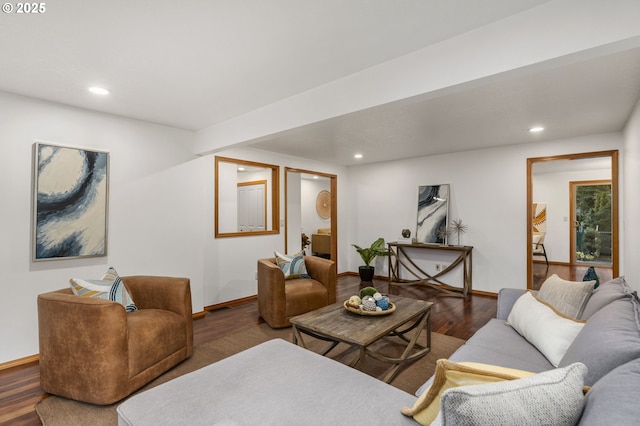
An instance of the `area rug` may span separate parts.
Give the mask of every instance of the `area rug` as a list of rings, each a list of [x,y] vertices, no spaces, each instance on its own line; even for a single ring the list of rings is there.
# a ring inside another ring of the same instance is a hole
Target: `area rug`
[[[291,341],[291,328],[274,330],[264,323],[195,347],[192,357],[178,365],[144,387],[135,393],[142,392],[184,374],[191,372],[268,340],[278,338]],[[45,426],[104,425],[117,425],[116,407],[125,400],[108,406],[98,406],[51,395],[36,405],[36,411]],[[447,358],[462,344],[464,340],[432,332],[432,349],[430,353],[407,366],[396,376],[391,385],[412,394],[434,373],[436,359]],[[357,353],[347,344],[340,344],[328,354],[333,358],[348,365],[353,360]],[[382,339],[377,349],[389,356],[399,355],[401,348],[396,339]],[[388,366],[368,357],[366,368],[366,373],[379,378]],[[320,353],[327,347],[327,343],[307,337],[305,341],[309,349]]]

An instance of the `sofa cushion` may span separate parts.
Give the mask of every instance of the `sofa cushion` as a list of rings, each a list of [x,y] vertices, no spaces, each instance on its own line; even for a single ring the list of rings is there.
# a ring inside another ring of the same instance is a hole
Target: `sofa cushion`
[[[463,345],[456,350],[448,359],[454,362],[472,362],[497,365],[508,368],[530,371],[536,373],[549,370],[554,368],[547,358],[503,320],[493,318],[482,327]],[[432,382],[433,376],[416,391],[415,395],[419,397]]]
[[[568,281],[561,278],[556,274],[554,274],[546,279],[542,285],[537,295],[537,298],[553,306],[556,310],[565,315],[575,319],[580,318],[585,307],[593,291],[596,281]]]
[[[94,279],[88,279],[70,278],[71,291],[77,296],[90,297],[114,301],[123,305],[128,313],[137,310],[137,306],[130,296],[123,282],[113,267],[109,267],[106,273],[100,280]]]
[[[481,328],[462,346],[448,359],[458,362],[465,361],[500,365],[505,367],[537,372],[549,370],[554,368],[547,358],[503,320],[491,319],[486,325]]]
[[[575,338],[584,326],[584,322],[575,320],[558,313],[550,306],[538,300],[530,291],[519,298],[512,309],[507,321],[513,328],[540,351],[549,361],[553,365],[557,367],[565,353]]]
[[[586,396],[584,409],[579,424],[583,426],[620,425],[632,425],[637,424],[640,417],[640,405],[637,398],[640,393],[640,359],[636,359],[618,367],[600,379],[589,391]]]
[[[433,382],[430,387],[423,392],[411,408],[406,407],[402,409],[402,413],[407,416],[411,416],[422,425],[430,425],[439,413],[441,396],[446,390],[461,386],[491,383],[536,375],[532,372],[510,369],[494,365],[474,363],[455,363],[445,359],[439,359],[436,364],[436,369]]]
[[[441,400],[441,410],[433,425],[475,425],[482,426],[492,424],[543,425],[575,425],[579,418],[584,404],[583,379],[587,369],[583,364],[575,363],[565,368],[555,369],[522,379],[485,384],[452,388],[443,393]]]
[[[283,271],[285,280],[300,278],[311,278],[308,273],[306,267],[303,254],[299,252],[292,255],[288,254],[282,254],[276,251],[275,253],[276,262],[279,268]]]
[[[628,297],[634,292],[627,284],[623,276],[600,285],[593,293],[586,305],[581,317],[583,319],[588,319],[596,312],[613,301]]]
[[[617,300],[603,307],[592,316],[570,346],[561,361],[559,366],[566,366],[575,362],[582,362],[588,367],[588,373],[584,382],[591,387],[601,378],[618,366],[640,357],[640,325],[638,321],[640,314],[640,305],[636,296]]]

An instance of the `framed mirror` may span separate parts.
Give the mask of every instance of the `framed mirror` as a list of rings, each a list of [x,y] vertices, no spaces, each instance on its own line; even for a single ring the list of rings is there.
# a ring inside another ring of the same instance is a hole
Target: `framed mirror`
[[[570,281],[581,280],[587,268],[594,266],[602,281],[619,275],[618,193],[618,150],[612,150],[527,159],[527,288],[538,289],[544,279],[554,273]]]
[[[279,166],[224,157],[215,156],[215,238],[279,234]]]

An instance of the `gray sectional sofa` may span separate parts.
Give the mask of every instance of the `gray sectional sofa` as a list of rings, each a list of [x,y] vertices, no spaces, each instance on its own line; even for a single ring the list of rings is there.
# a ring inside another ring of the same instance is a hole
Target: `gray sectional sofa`
[[[401,407],[411,407],[425,388],[429,385],[429,381],[413,396],[346,366],[281,340],[272,340],[133,397],[118,407],[119,425],[206,425],[304,425],[416,424],[414,420],[401,414]],[[585,398],[579,425],[640,425],[640,304],[637,295],[620,278],[601,285],[591,296],[581,316],[587,321],[561,360],[559,368],[579,362],[587,366],[585,385],[593,386]],[[554,368],[544,356],[506,323],[511,309],[524,290],[505,289],[499,292],[497,318],[491,320],[451,356],[449,360],[484,363],[541,373]]]
[[[623,278],[617,278],[598,287],[590,297],[581,316],[587,322],[566,352],[558,367],[564,367],[576,362],[582,362],[588,369],[584,383],[592,388],[586,395],[584,409],[578,425],[640,425],[640,303],[637,294],[628,286]],[[554,369],[553,365],[531,344],[506,323],[515,301],[526,292],[520,289],[503,289],[499,292],[497,315],[478,331],[448,359],[455,362],[477,362],[539,373]],[[419,395],[430,385],[428,380],[415,394]]]

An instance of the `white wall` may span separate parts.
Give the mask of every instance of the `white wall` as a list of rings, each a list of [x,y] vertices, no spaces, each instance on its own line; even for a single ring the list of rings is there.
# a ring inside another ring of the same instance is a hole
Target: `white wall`
[[[640,196],[638,196],[638,187],[640,187],[640,103],[638,103],[625,129],[624,153],[623,162],[624,166],[623,171],[625,186],[622,192],[624,201],[624,220],[620,223],[621,233],[628,236],[624,242],[624,250],[621,257],[624,261],[625,267],[623,271],[627,282],[634,288],[640,291],[640,262],[638,262],[638,255],[640,251],[640,207]]]
[[[622,148],[622,134],[605,134],[564,140],[426,157],[353,167],[349,171],[349,184],[350,204],[349,227],[352,231],[350,243],[369,244],[380,235],[390,242],[397,239],[402,228],[410,228],[415,235],[417,206],[417,189],[419,185],[440,184],[449,183],[451,188],[450,218],[460,218],[469,228],[462,238],[462,244],[474,246],[473,257],[473,289],[496,293],[503,286],[526,288],[526,203],[526,159],[532,157],[617,149]],[[356,270],[362,261],[354,250],[350,250],[350,270]],[[378,258],[376,265],[378,275],[387,275],[387,260]]]
[[[281,222],[280,233],[275,235],[246,236],[225,238],[213,238],[213,203],[206,205],[205,216],[208,220],[205,225],[205,239],[203,252],[204,260],[204,305],[209,306],[255,295],[257,291],[257,283],[255,275],[257,270],[256,259],[272,257],[275,250],[284,252],[284,171],[285,167],[297,168],[338,175],[338,200],[339,232],[346,244],[348,233],[346,224],[348,215],[348,198],[346,194],[347,177],[346,168],[289,156],[275,154],[260,150],[244,148],[238,148],[214,153],[225,157],[258,162],[280,166],[280,202]],[[213,155],[202,157],[211,163],[210,178],[206,180],[205,191],[209,191],[213,199]],[[337,264],[338,272],[348,271],[347,252],[343,251],[339,255]],[[300,239],[299,234],[295,239],[294,250],[298,248]]]
[[[202,224],[204,220],[203,195],[200,186],[191,184],[203,180],[201,164],[191,153],[193,133],[162,126],[87,111],[17,96],[0,93],[0,137],[3,147],[0,157],[0,191],[2,202],[0,265],[3,295],[0,299],[0,363],[38,353],[36,297],[41,293],[66,287],[70,278],[100,278],[111,264],[122,275],[145,274],[184,276],[191,278],[194,310],[201,310],[203,305],[202,254]],[[32,144],[36,141],[110,151],[110,167],[108,256],[100,258],[31,262]]]
[[[320,228],[330,228],[331,224],[331,218],[324,219],[319,216],[316,209],[316,200],[319,193],[323,190],[330,191],[330,180],[326,178],[318,180],[303,179],[301,183],[301,189],[302,223],[302,230],[310,237]]]
[[[0,263],[3,273],[3,296],[0,300],[0,363],[38,353],[36,297],[40,293],[65,287],[71,277],[98,277],[112,264],[122,275],[141,274],[185,276],[191,278],[194,312],[206,306],[253,295],[256,291],[255,270],[256,259],[271,256],[274,250],[284,250],[284,232],[277,235],[217,239],[213,237],[214,163],[213,155],[196,158],[191,154],[193,133],[152,124],[63,106],[7,94],[0,94],[0,139],[4,142],[0,165],[0,193],[3,198]],[[280,212],[284,212],[284,167],[292,167],[338,175],[338,272],[355,271],[362,262],[350,243],[368,244],[380,235],[389,240],[397,239],[402,228],[415,229],[417,189],[420,184],[451,183],[451,218],[461,218],[469,227],[461,243],[474,246],[474,289],[496,292],[505,285],[525,287],[526,213],[526,158],[560,154],[622,148],[623,134],[608,134],[530,145],[420,158],[347,168],[251,149],[226,150],[219,155],[280,165]],[[32,145],[35,140],[110,151],[109,257],[32,263],[30,259],[31,223]],[[640,115],[637,110],[625,134],[625,179],[638,183]],[[637,231],[638,201],[627,185],[620,185],[627,203],[624,207],[622,234]],[[621,254],[629,268],[627,276],[639,278],[633,255],[638,252],[638,242],[623,237]],[[386,275],[386,259],[382,260],[378,274]]]
[[[0,267],[2,271],[3,296],[0,300],[0,363],[38,354],[37,314],[36,299],[38,294],[66,287],[70,278],[100,278],[109,266],[114,266],[121,275],[147,274],[190,277],[191,281],[193,310],[198,313],[205,306],[256,294],[256,283],[254,274],[256,259],[272,255],[273,250],[284,250],[284,235],[218,239],[213,238],[214,172],[214,156],[195,157],[192,152],[194,134],[191,132],[8,94],[0,93],[0,138],[3,142],[3,153],[0,157],[0,193],[4,201],[0,226]],[[37,141],[109,151],[110,157],[108,256],[88,259],[31,262],[32,144]],[[344,168],[256,151],[242,150],[224,152],[226,156],[281,165],[281,183],[280,212],[284,212],[284,166],[302,167],[334,174],[344,174]],[[345,178],[340,180],[339,196],[346,206]],[[344,271],[347,266],[346,256],[338,264]]]
[[[301,180],[301,174],[297,172],[288,172],[286,184],[287,190],[286,198],[287,208],[286,212],[287,240],[286,249],[287,253],[292,253],[296,250],[301,247],[301,238],[300,233],[302,229],[302,221]]]

